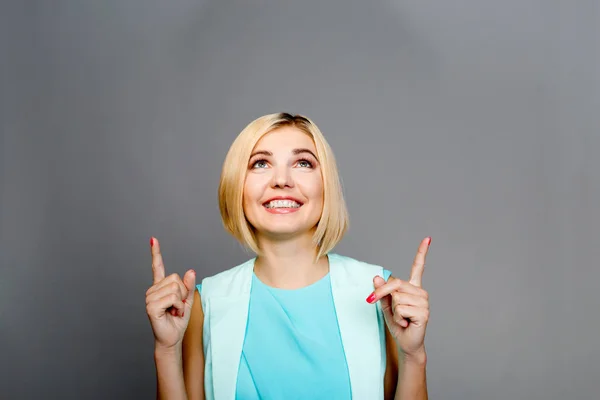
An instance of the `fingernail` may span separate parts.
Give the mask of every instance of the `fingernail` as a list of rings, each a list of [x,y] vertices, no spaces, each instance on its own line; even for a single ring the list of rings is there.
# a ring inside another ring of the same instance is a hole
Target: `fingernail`
[[[182,312],[182,317],[184,317],[184,312]]]
[[[428,247],[431,243],[432,239],[433,238],[429,237],[428,236],[427,241]]]
[[[372,303],[375,299],[375,294],[373,293],[369,295],[366,299],[366,300],[368,303]]]
[[[192,273],[195,275],[196,275],[196,271],[193,269],[191,269]]]
[[[151,236],[150,240],[150,244],[152,248],[154,244],[154,240]]]
[[[183,299],[182,302],[185,303],[186,301],[186,299]]]

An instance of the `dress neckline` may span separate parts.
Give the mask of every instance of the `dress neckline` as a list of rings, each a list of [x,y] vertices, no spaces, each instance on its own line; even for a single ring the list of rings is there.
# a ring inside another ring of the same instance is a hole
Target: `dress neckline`
[[[254,269],[254,265],[256,260],[256,256],[252,260],[252,278],[253,282],[254,282],[270,291],[274,292],[283,293],[298,293],[304,291],[309,290],[318,286],[322,284],[326,281],[330,281],[330,277],[333,260],[332,261],[331,253],[326,254],[328,262],[328,270],[326,274],[322,277],[316,281],[306,286],[294,289],[287,289],[271,286],[261,281],[259,277],[255,274]]]
[[[267,284],[261,281],[256,274],[252,270],[252,278],[254,282],[270,291],[274,292],[285,293],[298,293],[304,291],[310,290],[322,284],[326,281],[329,281],[330,277],[330,271],[328,273],[318,280],[306,286],[294,289],[289,289],[274,287]]]

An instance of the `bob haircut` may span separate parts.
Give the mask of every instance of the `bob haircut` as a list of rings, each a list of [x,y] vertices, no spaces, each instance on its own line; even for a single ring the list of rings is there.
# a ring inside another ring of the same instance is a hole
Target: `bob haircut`
[[[249,158],[257,142],[266,134],[279,128],[289,126],[297,128],[311,137],[315,144],[318,160],[321,166],[324,191],[323,209],[313,237],[313,242],[317,249],[317,259],[331,251],[339,242],[349,227],[349,219],[335,160],[332,150],[318,127],[309,119],[301,115],[293,115],[286,113],[274,113],[257,118],[245,127],[233,142],[225,158],[220,179],[218,193],[220,213],[224,227],[231,234],[243,245],[258,255],[261,255],[254,228],[247,220],[243,210],[243,193]]]

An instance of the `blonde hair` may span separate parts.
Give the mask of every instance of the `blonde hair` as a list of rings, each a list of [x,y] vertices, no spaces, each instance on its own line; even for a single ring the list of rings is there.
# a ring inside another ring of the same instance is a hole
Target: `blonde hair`
[[[342,188],[333,152],[320,130],[311,120],[304,116],[285,113],[274,113],[257,118],[245,127],[233,142],[225,158],[220,179],[218,192],[220,212],[225,229],[247,248],[260,256],[260,251],[254,229],[246,218],[243,209],[243,192],[248,163],[252,151],[262,136],[281,127],[292,126],[309,135],[315,143],[317,155],[321,166],[324,190],[324,200],[322,213],[313,237],[313,242],[317,248],[317,260],[330,251],[339,243],[349,226],[348,212],[343,195]]]

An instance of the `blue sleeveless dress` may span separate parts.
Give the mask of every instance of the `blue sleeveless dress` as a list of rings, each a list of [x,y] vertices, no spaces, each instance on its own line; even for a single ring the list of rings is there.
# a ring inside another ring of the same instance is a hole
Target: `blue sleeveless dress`
[[[282,399],[347,400],[352,398],[349,375],[336,315],[329,274],[313,284],[303,288],[292,290],[273,288],[264,284],[253,273],[246,332],[239,367],[236,390],[236,400]],[[385,270],[383,278],[387,281],[392,272]],[[202,285],[197,285],[199,291]]]

